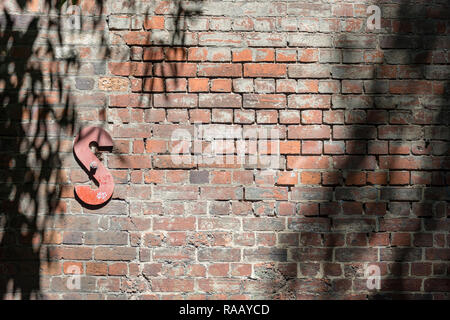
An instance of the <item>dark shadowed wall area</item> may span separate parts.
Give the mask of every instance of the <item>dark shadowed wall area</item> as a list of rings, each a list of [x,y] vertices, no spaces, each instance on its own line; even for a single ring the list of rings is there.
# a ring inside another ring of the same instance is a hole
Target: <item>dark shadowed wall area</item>
[[[450,88],[450,5],[448,0],[266,1],[206,1],[2,0],[0,10],[0,299],[446,299],[450,299]],[[115,189],[112,199],[98,209],[87,206],[74,196],[74,185],[89,184],[89,177],[73,157],[72,143],[80,128],[88,126],[103,127],[114,140],[113,150],[96,152],[114,177]],[[372,4],[381,9],[381,28],[368,28],[367,20],[375,11],[366,11]],[[195,142],[183,140],[179,133],[194,135],[206,131]],[[276,166],[268,168],[262,157],[276,159]],[[225,134],[228,139],[218,146],[213,142]],[[263,150],[266,141],[280,149]],[[172,156],[185,150],[181,162]],[[255,164],[246,160],[257,157]]]

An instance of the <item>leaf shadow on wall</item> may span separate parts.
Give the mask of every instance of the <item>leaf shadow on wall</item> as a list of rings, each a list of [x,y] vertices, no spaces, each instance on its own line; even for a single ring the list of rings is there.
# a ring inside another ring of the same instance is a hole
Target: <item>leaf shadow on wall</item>
[[[198,0],[190,3],[182,1],[171,3],[170,14],[170,21],[165,21],[164,30],[148,30],[146,39],[142,42],[146,46],[142,55],[144,63],[143,73],[139,70],[137,76],[142,77],[142,84],[137,90],[146,93],[152,93],[155,100],[155,95],[162,96],[166,103],[170,104],[170,93],[174,93],[186,90],[187,86],[186,79],[186,73],[190,72],[189,68],[195,68],[194,64],[185,63],[188,57],[188,52],[187,47],[192,44],[192,39],[189,37],[195,34],[189,31],[196,18],[202,14],[202,4],[204,0]],[[145,21],[150,21],[153,13],[147,11],[144,17]],[[151,22],[149,22],[147,27],[143,26],[147,29],[152,29]]]
[[[61,56],[61,49],[65,49],[65,37],[79,31],[65,29],[64,24],[68,17],[60,3],[48,0],[40,3],[41,8],[30,9],[31,1],[20,0],[3,5],[0,21],[0,58],[2,66],[0,70],[0,104],[2,111],[0,117],[0,198],[2,205],[0,209],[0,299],[39,299],[44,297],[41,291],[43,282],[48,287],[48,279],[41,276],[58,272],[59,262],[52,260],[52,246],[62,243],[62,234],[53,229],[56,219],[66,211],[66,203],[61,201],[67,181],[67,172],[61,169],[66,157],[71,155],[72,139],[77,121],[74,106],[76,102],[64,74],[79,71],[80,64],[77,52]],[[104,7],[101,1],[96,2],[97,7],[101,13]],[[27,8],[37,14],[22,14]],[[91,21],[94,32],[98,21]],[[55,37],[44,36],[51,34]]]
[[[378,299],[413,299],[448,298],[449,271],[446,267],[448,252],[449,211],[448,175],[449,169],[449,96],[448,61],[444,55],[449,45],[448,32],[443,34],[439,24],[446,21],[449,6],[432,7],[426,3],[418,3],[402,0],[393,16],[383,20],[382,28],[392,30],[392,37],[376,32],[363,35],[374,35],[381,38],[381,55],[368,64],[372,67],[371,76],[364,78],[364,86],[332,98],[333,109],[341,109],[345,112],[342,129],[346,135],[337,139],[345,139],[346,154],[340,156],[339,168],[332,172],[339,180],[323,188],[320,200],[332,199],[335,194],[337,202],[321,203],[318,217],[324,226],[319,232],[322,239],[317,239],[317,232],[300,232],[306,247],[288,249],[300,261],[305,258],[325,262],[324,277],[320,279],[292,279],[284,276],[279,296],[306,297],[309,289],[313,297],[321,299],[359,298]],[[341,44],[335,50],[345,57],[368,46],[355,40],[359,33],[343,32],[335,35]],[[388,162],[386,182],[368,182],[371,186],[366,187],[366,176],[361,184],[354,179],[362,171],[371,172],[373,162],[380,161]],[[418,166],[410,169],[415,178],[411,176],[405,184],[393,182],[393,176],[401,172],[400,156],[421,156]],[[381,266],[381,291],[367,290],[365,270],[371,264]],[[361,83],[361,74],[344,73],[337,79],[355,79],[355,83]],[[390,130],[386,124],[396,126],[395,130],[380,138],[380,130]],[[407,85],[400,92],[392,85],[411,81],[411,85]],[[421,86],[433,81],[440,84],[426,91]],[[419,196],[409,195],[408,185],[418,188]],[[336,254],[345,265],[344,269],[336,270]],[[386,152],[377,152],[375,143],[385,144]],[[386,13],[390,4],[382,2],[377,5]],[[444,68],[440,76],[433,75],[440,67]],[[387,239],[382,244],[377,241],[387,234]],[[322,243],[320,248],[309,248],[318,242]],[[407,153],[400,150],[402,146],[409,146]],[[401,236],[406,234],[407,239],[402,242]],[[379,196],[373,192],[374,187],[378,190]]]

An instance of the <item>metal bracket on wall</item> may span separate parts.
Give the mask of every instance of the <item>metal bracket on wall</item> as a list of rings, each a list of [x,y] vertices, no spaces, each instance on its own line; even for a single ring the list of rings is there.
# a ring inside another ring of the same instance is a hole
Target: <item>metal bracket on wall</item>
[[[113,178],[108,170],[91,150],[92,143],[95,143],[99,149],[112,148],[113,146],[113,142],[111,136],[103,128],[97,127],[86,127],[81,130],[75,139],[73,147],[73,151],[76,158],[85,171],[90,175],[88,176],[98,184],[98,189],[93,189],[89,186],[75,186],[75,193],[79,200],[88,205],[97,206],[104,204],[111,198],[114,190],[114,183]]]

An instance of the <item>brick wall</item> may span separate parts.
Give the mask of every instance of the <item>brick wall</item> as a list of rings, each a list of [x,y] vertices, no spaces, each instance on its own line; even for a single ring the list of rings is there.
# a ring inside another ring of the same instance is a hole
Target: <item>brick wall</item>
[[[449,147],[450,9],[447,0],[419,1],[181,1],[80,1],[81,30],[75,29],[73,17],[46,0],[1,4],[0,60],[1,138],[0,196],[3,204],[0,210],[0,293],[2,298],[173,299],[271,298],[296,299],[449,298],[450,286],[450,166]],[[102,126],[114,138],[114,150],[101,154],[116,183],[112,199],[102,208],[89,208],[74,198],[73,186],[90,181],[73,157],[72,144],[79,127]],[[278,138],[269,142],[279,147],[279,153],[265,152],[276,157],[278,165],[273,172],[261,164],[238,163],[238,139],[228,140],[210,163],[203,159],[211,143],[204,137],[195,146],[172,136],[179,128],[192,135],[200,128],[219,134],[234,129],[251,138],[244,143],[247,157],[262,154],[252,141],[260,132],[276,132]],[[381,7],[381,29],[368,30],[368,5]],[[371,291],[367,286],[367,269],[379,266],[381,289]],[[81,271],[81,286],[72,290],[67,287],[75,269]],[[190,151],[176,164],[172,156],[182,145]],[[224,163],[225,154],[237,161]]]

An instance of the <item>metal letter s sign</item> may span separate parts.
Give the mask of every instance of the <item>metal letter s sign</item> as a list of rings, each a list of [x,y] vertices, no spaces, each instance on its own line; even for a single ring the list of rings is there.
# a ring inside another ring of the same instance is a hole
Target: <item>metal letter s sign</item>
[[[98,206],[107,202],[113,194],[114,186],[113,178],[109,171],[102,163],[92,152],[90,148],[90,143],[96,143],[99,149],[112,148],[113,144],[112,138],[104,129],[97,127],[86,127],[81,130],[75,140],[73,149],[75,157],[77,158],[84,170],[88,173],[90,178],[94,180],[98,185],[98,189],[93,189],[89,186],[75,186],[75,193],[80,200],[86,204],[94,206]]]

